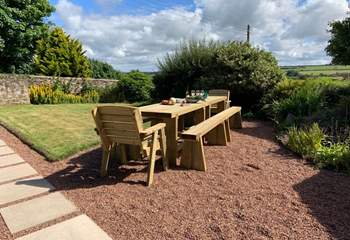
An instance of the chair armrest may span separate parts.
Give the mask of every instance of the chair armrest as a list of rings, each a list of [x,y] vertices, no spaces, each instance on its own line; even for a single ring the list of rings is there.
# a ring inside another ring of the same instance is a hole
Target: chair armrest
[[[159,130],[165,128],[166,124],[164,123],[159,123],[146,129],[141,132],[141,134],[145,136],[150,135]]]

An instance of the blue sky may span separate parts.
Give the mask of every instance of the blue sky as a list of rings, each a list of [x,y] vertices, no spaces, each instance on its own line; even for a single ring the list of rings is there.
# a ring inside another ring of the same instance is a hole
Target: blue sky
[[[71,2],[77,5],[82,6],[87,13],[94,14],[92,13],[99,14],[107,15],[118,14],[128,14],[132,15],[139,14],[148,14],[162,10],[180,6],[189,9],[194,10],[196,4],[191,0],[174,0],[170,1],[164,0],[122,0],[124,1],[116,0],[112,1],[104,0],[99,1],[93,0],[73,0]],[[50,4],[56,5],[58,2],[58,0],[50,0]]]
[[[57,8],[50,20],[62,27],[65,31],[82,42],[88,56],[94,58],[108,62],[115,67],[124,71],[135,69],[150,71],[156,70],[157,60],[162,58],[165,54],[171,52],[183,41],[190,39],[237,40],[241,41],[245,39],[245,29],[247,24],[252,25],[251,40],[253,45],[272,52],[282,65],[324,64],[330,62],[324,51],[329,36],[327,30],[329,21],[345,18],[348,5],[346,0],[175,0],[169,1],[163,0],[49,0]]]

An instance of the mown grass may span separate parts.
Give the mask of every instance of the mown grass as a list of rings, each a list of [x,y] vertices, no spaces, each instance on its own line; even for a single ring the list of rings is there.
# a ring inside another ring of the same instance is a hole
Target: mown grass
[[[97,104],[64,104],[60,105],[16,105],[2,106],[0,109],[0,123],[13,132],[26,142],[30,144],[35,149],[42,153],[51,161],[60,160],[72,155],[78,152],[94,146],[99,143],[99,139],[94,130],[94,123],[91,114],[91,110]]]

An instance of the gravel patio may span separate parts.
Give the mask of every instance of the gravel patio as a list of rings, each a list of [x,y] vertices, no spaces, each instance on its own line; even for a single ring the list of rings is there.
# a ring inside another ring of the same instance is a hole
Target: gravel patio
[[[201,172],[178,169],[172,169],[166,172],[156,171],[154,183],[150,189],[144,186],[147,165],[131,164],[119,168],[111,167],[109,178],[99,178],[99,167],[101,155],[100,149],[95,149],[63,161],[52,163],[44,161],[43,157],[32,150],[3,128],[0,128],[0,137],[53,185],[95,222],[114,239],[350,239],[350,177],[339,173],[317,170],[282,147],[274,139],[273,127],[268,122],[244,122],[243,129],[231,132],[232,141],[227,147],[217,146],[205,147],[208,168],[208,172]],[[8,231],[2,219],[0,217],[0,240],[15,239]],[[35,231],[31,228],[28,232]]]

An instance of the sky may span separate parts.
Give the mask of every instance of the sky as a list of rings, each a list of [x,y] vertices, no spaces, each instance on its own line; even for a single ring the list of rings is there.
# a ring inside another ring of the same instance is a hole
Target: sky
[[[88,57],[111,63],[117,69],[124,71],[135,69],[146,71],[157,71],[157,60],[162,58],[168,53],[172,53],[181,42],[200,39],[227,41],[231,40],[244,41],[246,37],[246,30],[248,23],[251,27],[251,43],[255,46],[272,52],[278,60],[280,65],[302,65],[327,64],[331,61],[324,51],[329,39],[328,22],[345,18],[348,7],[348,0],[173,0],[169,1],[165,0],[49,0],[55,6],[56,11],[49,20],[62,27],[67,33],[81,41]]]

